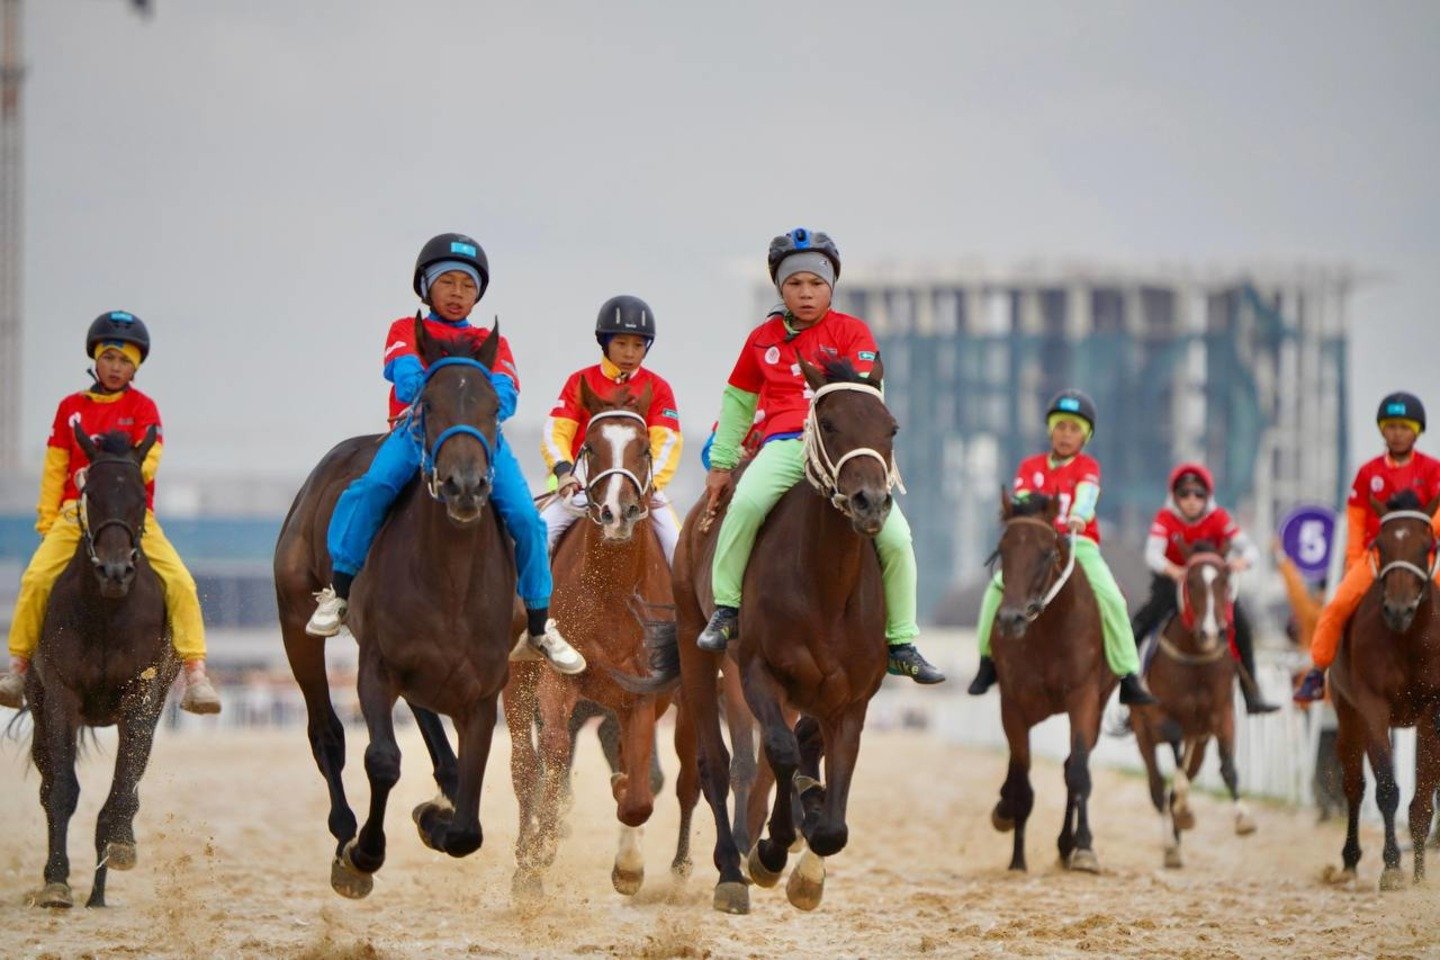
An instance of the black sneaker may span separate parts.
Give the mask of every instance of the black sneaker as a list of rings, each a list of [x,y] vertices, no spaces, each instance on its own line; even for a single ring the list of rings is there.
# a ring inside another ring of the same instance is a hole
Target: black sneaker
[[[1138,674],[1132,673],[1121,677],[1119,686],[1120,692],[1120,703],[1129,706],[1137,706],[1154,705],[1159,701],[1146,689]]]
[[[936,684],[942,682],[947,678],[924,658],[912,643],[890,645],[887,672],[893,675],[910,677],[914,682],[921,684]]]
[[[998,675],[993,658],[986,656],[981,656],[977,673],[967,689],[968,694],[976,696],[983,695],[998,681]]]
[[[698,636],[696,643],[699,648],[714,653],[723,653],[729,642],[738,635],[738,608],[720,605],[715,610],[706,626]]]

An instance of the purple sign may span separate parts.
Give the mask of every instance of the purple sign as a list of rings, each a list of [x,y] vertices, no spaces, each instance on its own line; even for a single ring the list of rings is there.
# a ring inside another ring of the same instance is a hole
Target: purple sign
[[[1327,507],[1318,505],[1303,505],[1293,509],[1280,524],[1280,538],[1283,551],[1294,563],[1301,574],[1312,581],[1324,578],[1328,572],[1336,524],[1335,512]]]

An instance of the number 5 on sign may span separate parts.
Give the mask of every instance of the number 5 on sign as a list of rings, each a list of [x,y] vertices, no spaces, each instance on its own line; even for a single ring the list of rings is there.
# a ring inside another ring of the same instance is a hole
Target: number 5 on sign
[[[1323,578],[1328,570],[1335,530],[1335,513],[1327,507],[1316,505],[1303,505],[1291,511],[1281,523],[1279,533],[1283,550],[1307,579],[1316,580]]]

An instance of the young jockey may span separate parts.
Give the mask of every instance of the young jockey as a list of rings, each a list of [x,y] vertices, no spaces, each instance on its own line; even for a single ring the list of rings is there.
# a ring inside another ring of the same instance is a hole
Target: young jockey
[[[1399,391],[1382,399],[1376,420],[1388,451],[1363,465],[1357,473],[1347,504],[1347,537],[1344,576],[1336,592],[1319,616],[1311,646],[1312,669],[1308,671],[1294,695],[1295,702],[1305,703],[1320,699],[1324,693],[1324,672],[1334,660],[1344,628],[1374,581],[1375,572],[1367,557],[1380,529],[1380,516],[1373,504],[1382,503],[1403,490],[1412,489],[1422,504],[1430,504],[1440,493],[1440,462],[1414,449],[1415,442],[1426,426],[1425,409],[1417,397]]]
[[[712,570],[715,611],[696,641],[703,649],[720,652],[737,633],[743,576],[757,532],[775,503],[804,476],[802,427],[809,410],[806,384],[795,357],[817,364],[838,359],[851,361],[863,376],[873,369],[878,347],[863,320],[830,309],[834,284],[841,270],[838,249],[826,234],[798,228],[773,239],[768,256],[769,270],[787,310],[781,315],[772,315],[749,334],[725,391],[706,486],[712,510],[731,482],[731,472],[740,461],[742,441],[754,424],[757,407],[768,412],[762,423],[763,445],[739,480],[718,534]],[[912,642],[919,632],[916,620],[916,565],[909,526],[896,504],[875,541],[881,565],[886,605],[889,672],[926,684],[944,681],[944,675],[922,657]]]
[[[1258,558],[1258,549],[1225,509],[1214,502],[1214,483],[1210,471],[1199,463],[1183,463],[1173,470],[1169,479],[1170,496],[1152,523],[1145,551],[1146,563],[1153,573],[1149,599],[1130,622],[1137,645],[1178,612],[1178,595],[1185,574],[1186,554],[1199,541],[1228,546],[1227,559],[1232,574],[1251,568]],[[1248,714],[1271,713],[1279,708],[1264,701],[1256,684],[1251,625],[1238,598],[1233,605],[1235,644],[1244,673],[1238,678]]]
[[[55,581],[69,564],[83,535],[77,518],[83,472],[90,462],[74,437],[74,422],[94,437],[117,429],[130,435],[133,444],[142,440],[151,426],[157,427],[157,439],[141,467],[146,486],[147,509],[140,547],[162,583],[173,645],[184,665],[181,709],[200,714],[219,714],[222,704],[205,671],[205,632],[195,583],[153,514],[154,480],[162,452],[160,416],[152,399],[131,386],[131,380],[148,355],[151,340],[144,322],[132,314],[115,310],[96,317],[86,335],[86,353],[95,361],[94,386],[62,399],[54,419],[42,474],[36,529],[43,539],[23,574],[9,634],[10,672],[0,679],[0,705],[19,709],[23,702],[24,678],[41,637],[48,600]]]
[[[1100,464],[1081,451],[1094,432],[1097,411],[1089,397],[1077,390],[1064,390],[1052,400],[1046,413],[1052,451],[1022,460],[1014,480],[1017,500],[1037,493],[1060,500],[1056,523],[1061,532],[1073,534],[1075,557],[1093,589],[1101,617],[1106,658],[1111,669],[1120,679],[1120,701],[1126,705],[1142,705],[1156,702],[1138,677],[1139,661],[1124,598],[1099,550],[1100,535],[1095,512],[1100,493]],[[992,626],[1004,592],[998,571],[982,599],[977,631],[981,655],[978,673],[967,692],[980,696],[998,680],[994,661],[990,656]]]
[[[580,403],[580,385],[583,380],[598,397],[610,401],[623,386],[634,398],[651,391],[650,407],[641,413],[646,417],[650,442],[650,516],[668,563],[672,561],[681,526],[663,491],[673,477],[680,460],[683,443],[673,391],[667,381],[642,366],[655,338],[655,321],[649,306],[637,297],[621,295],[602,304],[594,332],[602,351],[601,362],[573,373],[566,381],[543,429],[541,451],[559,494],[541,514],[548,531],[548,546],[552,550],[562,534],[585,510],[584,475],[575,468],[591,415]]]
[[[408,409],[424,387],[425,367],[410,340],[415,320],[407,316],[392,323],[386,342],[383,375],[393,384],[388,404],[394,429],[385,438],[366,472],[351,483],[337,500],[328,530],[327,544],[333,567],[333,584],[316,594],[317,606],[305,629],[313,636],[334,636],[344,623],[351,586],[394,499],[420,469],[422,450],[409,426]],[[576,674],[585,669],[585,659],[565,641],[548,615],[551,583],[544,529],[520,469],[502,434],[497,436],[490,501],[515,543],[519,594],[527,609],[529,646],[561,673]],[[467,317],[486,289],[490,278],[487,257],[478,243],[465,235],[449,233],[435,236],[422,247],[413,272],[413,291],[432,311],[424,320],[428,335],[442,340],[465,339],[483,343],[491,331],[471,326]],[[499,422],[514,414],[518,395],[518,377],[510,350],[502,336],[491,381],[499,397]],[[534,655],[521,648],[513,656]]]

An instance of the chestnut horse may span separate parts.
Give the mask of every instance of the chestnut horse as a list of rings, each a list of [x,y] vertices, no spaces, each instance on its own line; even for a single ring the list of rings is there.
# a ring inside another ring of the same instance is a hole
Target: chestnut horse
[[[333,889],[347,898],[366,897],[385,858],[384,812],[401,767],[391,714],[397,697],[404,697],[415,710],[442,784],[454,783],[452,793],[415,810],[423,842],[458,858],[476,851],[483,841],[478,804],[510,648],[508,635],[516,578],[511,548],[493,511],[487,510],[498,430],[498,399],[488,377],[499,343],[498,328],[481,344],[433,340],[418,317],[414,327],[415,346],[426,367],[425,381],[409,418],[395,429],[412,430],[422,451],[420,478],[403,489],[375,540],[351,594],[348,625],[359,647],[358,695],[370,738],[364,761],[372,796],[366,822],[358,832],[340,780],[344,762],[343,730],[330,702],[322,639],[309,636],[303,627],[313,607],[312,593],[332,579],[325,535],[337,497],[367,467],[381,438],[369,435],[344,441],[329,452],[305,481],[285,521],[276,547],[275,580],[285,650],[306,702],[312,751],[330,792],[329,829],[338,842],[330,876]],[[452,717],[459,735],[458,762],[452,755],[436,712]]]
[[[1440,780],[1440,627],[1434,583],[1436,544],[1432,523],[1440,498],[1423,507],[1411,490],[1393,496],[1385,506],[1371,500],[1382,519],[1372,561],[1377,565],[1376,582],[1364,597],[1345,634],[1336,659],[1329,672],[1331,694],[1339,722],[1337,744],[1348,808],[1347,838],[1342,851],[1344,877],[1353,882],[1361,852],[1358,835],[1359,815],[1365,787],[1363,761],[1367,755],[1376,779],[1376,800],[1385,824],[1381,891],[1400,889],[1405,884],[1394,825],[1400,790],[1395,780],[1390,732],[1391,728],[1417,726],[1416,785],[1409,812],[1415,882],[1424,879],[1425,842],[1430,829],[1435,790]]]
[[[104,907],[107,869],[131,870],[138,856],[133,822],[139,808],[138,785],[149,760],[155,727],[180,666],[167,627],[163,588],[141,549],[147,499],[141,465],[158,435],[153,425],[135,448],[124,432],[105,433],[96,445],[76,422],[72,431],[90,462],[78,507],[82,536],[73,557],[57,579],[51,593],[33,667],[26,676],[26,697],[33,720],[32,758],[40,774],[40,800],[47,816],[49,849],[44,871],[45,886],[34,901],[42,907],[71,907],[73,902],[69,884],[68,827],[81,789],[74,768],[80,727],[117,725],[119,736],[111,790],[97,818],[95,837],[97,864],[87,907]]]
[[[644,881],[643,826],[654,810],[650,772],[657,718],[670,706],[667,694],[628,692],[612,679],[613,672],[641,672],[645,661],[645,628],[666,629],[670,618],[655,619],[657,610],[668,614],[672,594],[670,571],[649,519],[654,477],[646,412],[652,399],[649,388],[637,396],[622,388],[610,402],[599,397],[582,380],[579,401],[590,417],[577,459],[577,475],[585,478],[586,522],[577,523],[559,540],[553,558],[555,619],[571,643],[585,655],[592,668],[578,676],[563,676],[551,670],[516,668],[504,699],[513,757],[522,758],[533,749],[531,735],[532,702],[538,706],[540,758],[538,784],[534,760],[512,760],[512,778],[521,809],[516,851],[517,869],[512,888],[517,895],[537,897],[542,893],[541,871],[554,861],[573,744],[569,726],[577,704],[585,699],[613,711],[619,721],[621,771],[612,774],[611,787],[622,831],[611,877],[615,889],[626,896],[637,893]],[[677,751],[693,765],[693,752],[677,739]]]
[[[872,540],[888,517],[896,480],[891,449],[897,426],[879,391],[883,369],[878,359],[868,380],[843,361],[827,364],[823,373],[801,359],[801,371],[814,394],[805,432],[808,484],[798,484],[783,496],[760,529],[745,574],[739,634],[727,653],[738,665],[745,696],[762,731],[763,748],[777,786],[766,837],[749,852],[750,878],[765,888],[776,884],[796,835],[794,797],[798,794],[803,815],[800,829],[807,846],[786,887],[791,904],[813,910],[822,899],[826,858],[840,852],[848,842],[847,803],[867,708],[886,671],[885,614],[878,559]],[[748,913],[749,895],[727,809],[730,759],[721,733],[716,680],[723,656],[699,649],[695,642],[713,606],[710,577],[718,524],[705,524],[706,503],[703,499],[690,511],[675,558],[676,631],[652,650],[650,688],[664,689],[679,679],[698,739],[701,784],[717,825],[714,859],[720,875],[712,901],[717,910]],[[822,786],[819,763],[823,753],[826,767]],[[791,709],[802,714],[792,729]]]
[[[1186,565],[1177,587],[1179,613],[1163,628],[1146,674],[1147,685],[1159,702],[1156,707],[1134,711],[1133,726],[1148,776],[1152,802],[1160,813],[1165,867],[1178,868],[1183,865],[1180,847],[1181,831],[1193,828],[1195,818],[1188,804],[1189,785],[1201,767],[1210,737],[1216,738],[1222,777],[1233,799],[1236,834],[1253,834],[1257,825],[1240,799],[1234,752],[1235,725],[1233,699],[1234,662],[1229,642],[1233,608],[1225,546],[1202,541],[1184,549]],[[1177,766],[1168,798],[1155,751],[1160,743],[1170,744]]]
[[[1015,831],[1010,870],[1026,871],[1025,828],[1035,799],[1030,780],[1029,729],[1052,715],[1063,712],[1069,717],[1071,751],[1063,766],[1068,798],[1058,845],[1061,863],[1070,869],[1099,872],[1088,820],[1088,802],[1091,790],[1089,758],[1098,738],[1102,709],[1117,681],[1105,660],[1100,614],[1087,577],[1074,575],[1076,563],[1072,544],[1057,531],[1058,501],[1038,494],[1013,502],[1007,488],[1001,488],[1003,530],[996,553],[1002,568],[1004,591],[991,638],[1000,686],[1002,721],[1010,751],[1009,769],[991,820],[998,831]]]

